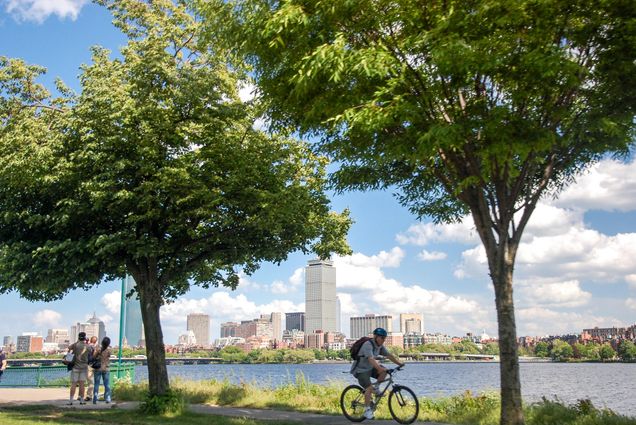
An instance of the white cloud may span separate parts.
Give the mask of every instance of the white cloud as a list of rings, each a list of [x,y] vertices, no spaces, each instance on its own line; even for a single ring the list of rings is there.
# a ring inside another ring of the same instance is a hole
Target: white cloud
[[[104,294],[101,299],[101,304],[106,307],[107,311],[115,315],[119,316],[120,312],[121,300],[121,291],[112,291],[112,292]]]
[[[276,300],[263,304],[257,304],[249,299],[243,294],[238,294],[234,296],[229,292],[220,290],[215,292],[210,296],[206,298],[194,299],[183,297],[172,303],[162,307],[161,312],[161,316],[162,322],[173,323],[185,323],[187,314],[195,312],[200,312],[208,314],[218,323],[220,321],[234,321],[247,320],[258,317],[261,314],[268,314],[272,312],[281,312],[304,311],[304,304],[296,304],[287,300]]]
[[[45,326],[48,328],[54,328],[59,327],[60,322],[62,315],[56,311],[48,309],[45,309],[40,311],[36,312],[32,319],[32,323],[37,326]]]
[[[628,298],[627,300],[626,298],[625,304],[627,307],[631,309],[636,310],[636,299],[632,298]]]
[[[544,336],[548,332],[553,335],[572,333],[579,333],[585,328],[589,328],[591,324],[602,323],[604,327],[615,326],[625,326],[624,322],[612,317],[595,316],[587,313],[569,312],[561,312],[541,307],[524,308],[517,309],[517,319],[518,335]]]
[[[82,7],[89,2],[86,0],[4,0],[5,6],[5,10],[16,19],[22,21],[33,21],[41,23],[51,15],[55,15],[63,19],[68,17],[72,20],[76,20]]]
[[[379,268],[386,267],[399,267],[400,264],[406,253],[399,247],[393,247],[390,252],[383,251],[370,257],[360,253],[355,253],[347,257],[347,262],[352,265],[358,267],[375,267]]]
[[[626,276],[625,275],[625,280],[629,285],[631,288],[636,289],[636,274],[630,274]]]
[[[518,286],[518,295],[522,300],[522,304],[533,306],[540,305],[558,307],[578,307],[586,304],[590,301],[592,294],[581,289],[579,281],[573,280],[562,282],[517,282]]]
[[[443,252],[436,251],[432,251],[430,252],[426,250],[422,250],[418,255],[418,258],[422,260],[423,261],[433,261],[442,260],[447,258],[447,254]]]
[[[396,236],[396,240],[402,245],[411,244],[423,246],[433,242],[454,242],[466,244],[478,243],[479,239],[471,217],[465,217],[461,222],[448,224],[420,223],[410,226],[406,233],[401,233]]]
[[[636,161],[625,163],[617,160],[607,159],[592,165],[587,171],[577,178],[577,182],[565,189],[554,202],[557,206],[566,207],[573,207],[587,210],[630,211],[636,210]]]
[[[297,268],[294,272],[290,277],[287,282],[279,280],[274,281],[270,286],[270,291],[275,294],[286,294],[298,291],[302,283],[304,283],[304,268]]]
[[[452,295],[436,290],[429,290],[418,284],[407,285],[386,276],[380,267],[381,261],[375,261],[379,256],[367,256],[358,252],[351,256],[333,258],[337,274],[338,290],[341,301],[343,320],[349,321],[347,317],[370,313],[393,315],[396,322],[402,312],[423,312],[426,329],[437,330],[446,329],[459,335],[475,329],[496,329],[490,306],[484,308],[475,300],[457,295]],[[345,332],[349,322],[343,322]]]
[[[348,293],[344,293],[338,292],[337,296],[340,299],[341,313],[342,316],[353,316],[359,314],[357,307],[353,300],[352,294]]]
[[[526,280],[537,279],[594,280],[600,282],[614,282],[624,279],[626,275],[636,274],[636,264],[632,260],[636,255],[636,233],[625,233],[608,236],[586,226],[583,220],[583,215],[580,211],[566,210],[543,204],[539,204],[522,238],[516,259],[515,278]],[[462,253],[462,261],[458,266],[454,273],[457,278],[463,278],[471,276],[487,276],[487,260],[484,247],[480,244]]]
[[[239,97],[242,102],[248,102],[254,99],[257,91],[257,87],[251,82],[243,81],[239,88]]]

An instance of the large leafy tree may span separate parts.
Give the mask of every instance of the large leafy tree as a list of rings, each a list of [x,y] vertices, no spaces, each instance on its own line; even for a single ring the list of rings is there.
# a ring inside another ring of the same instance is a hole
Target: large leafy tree
[[[329,153],[342,165],[333,177],[340,190],[398,187],[400,201],[419,217],[430,217],[436,222],[450,222],[470,213],[486,251],[489,273],[494,286],[501,357],[501,424],[523,424],[513,297],[513,271],[520,238],[541,196],[555,193],[589,163],[608,153],[627,153],[633,136],[635,99],[636,2],[621,0],[460,0],[438,1],[396,0],[221,0],[198,2],[205,12],[211,40],[219,36],[228,38],[240,58],[251,66],[273,125],[319,136],[318,147]]]
[[[251,274],[262,261],[282,262],[292,250],[313,251],[323,258],[334,252],[347,253],[346,235],[350,222],[347,213],[331,213],[324,189],[326,159],[313,154],[304,143],[255,130],[254,108],[238,99],[239,75],[226,68],[223,51],[200,48],[200,27],[193,14],[170,0],[101,2],[113,12],[114,22],[130,39],[115,60],[102,48],[93,48],[92,63],[81,68],[81,93],[74,95],[60,85],[61,97],[53,98],[35,81],[44,70],[11,58],[0,60],[0,292],[15,291],[29,300],[54,300],[76,288],[87,289],[107,279],[121,278],[126,273],[133,275],[141,305],[147,348],[150,393],[164,395],[169,388],[160,315],[161,305],[185,293],[191,285],[237,287],[240,270]]]

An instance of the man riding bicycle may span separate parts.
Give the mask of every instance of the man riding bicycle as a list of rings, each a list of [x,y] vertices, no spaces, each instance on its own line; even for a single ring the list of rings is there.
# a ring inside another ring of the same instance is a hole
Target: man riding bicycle
[[[366,342],[361,346],[357,356],[357,360],[353,363],[350,373],[354,375],[358,380],[359,384],[365,389],[365,408],[364,417],[367,419],[373,419],[374,415],[371,404],[371,400],[373,389],[371,378],[375,378],[379,382],[384,381],[387,371],[376,359],[377,356],[384,356],[399,366],[405,365],[398,358],[391,354],[383,344],[387,335],[387,331],[382,328],[376,328],[373,332],[373,338]]]

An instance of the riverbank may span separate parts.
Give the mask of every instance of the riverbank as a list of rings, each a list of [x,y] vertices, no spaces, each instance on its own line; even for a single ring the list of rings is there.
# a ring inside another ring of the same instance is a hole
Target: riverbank
[[[207,425],[211,423],[218,425],[269,425],[273,423],[279,425],[296,425],[300,424],[323,425],[348,425],[352,423],[339,414],[330,415],[289,410],[261,409],[203,404],[190,404],[186,412],[176,415],[170,415],[168,420],[164,417],[156,417],[135,413],[140,402],[115,400],[111,405],[103,403],[67,406],[68,388],[25,388],[9,389],[0,389],[0,425],[36,425],[42,423],[42,417],[46,417],[48,425],[64,425],[78,423],[96,422],[113,424],[148,425],[172,423],[182,425]],[[395,424],[392,420],[375,420],[374,424],[383,425]],[[441,423],[418,421],[422,425],[449,425]],[[237,418],[228,421],[222,418]]]
[[[158,425],[162,424],[205,425],[212,423],[219,425],[295,425],[299,424],[346,425],[351,423],[337,412],[332,415],[302,412],[308,406],[298,406],[294,409],[283,410],[279,408],[259,409],[242,405],[256,402],[249,394],[253,391],[260,393],[262,403],[267,394],[259,389],[251,389],[246,385],[230,387],[220,382],[221,388],[209,383],[173,383],[173,387],[180,396],[191,400],[204,397],[218,398],[223,392],[227,398],[231,394],[243,396],[223,399],[232,404],[223,406],[208,403],[190,404],[186,412],[164,416],[148,416],[137,411],[139,401],[121,401],[119,389],[115,394],[115,403],[108,405],[104,403],[66,406],[68,388],[40,389],[29,388],[9,389],[0,389],[0,422],[4,425],[38,425],[45,416],[47,425],[83,424],[89,422],[95,422],[125,425]],[[460,397],[455,397],[435,402],[425,399],[421,400],[422,413],[417,423],[423,425],[468,424],[497,425],[499,399],[495,396],[486,394],[478,395],[465,394]],[[636,419],[616,415],[609,411],[597,409],[586,401],[582,401],[573,406],[566,406],[557,402],[546,401],[524,407],[526,425],[636,425]],[[449,418],[448,422],[433,421],[425,419],[434,411]],[[145,389],[142,385],[127,389],[127,395],[136,394],[142,398]],[[297,386],[296,390],[312,393],[320,390],[311,385],[303,389]],[[395,422],[380,418],[373,423],[380,425],[388,425]]]
[[[334,384],[328,385],[311,384],[301,376],[293,383],[289,383],[276,388],[265,388],[246,383],[234,384],[227,380],[221,381],[174,381],[171,386],[175,393],[187,403],[197,405],[215,405],[247,408],[285,410],[309,413],[327,414],[337,416],[341,414],[339,401],[343,386]],[[420,421],[438,423],[495,425],[499,423],[500,398],[498,394],[491,392],[476,394],[467,391],[457,396],[437,398],[420,397]],[[552,425],[556,423],[566,425],[636,425],[636,417],[621,416],[608,409],[598,408],[588,400],[580,400],[575,403],[568,405],[555,399],[551,400],[544,399],[540,402],[527,404],[523,407],[527,425]],[[124,384],[116,388],[115,395],[118,400],[142,400],[148,387],[144,384],[138,385]],[[390,415],[386,401],[382,401],[376,412],[377,419],[390,420]]]

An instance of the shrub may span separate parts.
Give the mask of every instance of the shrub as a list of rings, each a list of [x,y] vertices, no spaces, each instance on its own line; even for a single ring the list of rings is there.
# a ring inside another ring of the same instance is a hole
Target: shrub
[[[183,396],[178,392],[174,390],[170,390],[162,395],[153,395],[147,394],[143,402],[141,403],[139,408],[142,413],[150,415],[179,415],[183,413],[185,409],[185,402]]]

